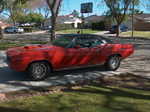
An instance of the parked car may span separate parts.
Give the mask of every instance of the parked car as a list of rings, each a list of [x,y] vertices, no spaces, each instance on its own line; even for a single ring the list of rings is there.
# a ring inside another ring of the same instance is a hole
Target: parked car
[[[119,30],[119,32],[124,32],[128,31],[128,27],[124,25],[120,25]],[[110,30],[110,33],[114,34],[117,33],[117,25],[113,25]]]
[[[51,26],[44,26],[40,28],[43,30],[51,30]]]
[[[33,80],[42,80],[48,77],[51,73],[51,72],[59,70],[66,69],[91,66],[100,65],[104,64],[107,70],[114,71],[118,69],[121,61],[131,55],[134,51],[133,45],[129,44],[124,44],[114,43],[110,40],[106,38],[100,36],[87,34],[67,34],[59,37],[54,41],[53,41],[52,45],[44,45],[28,46],[12,48],[8,49],[6,54],[7,54],[8,59],[7,57],[9,67],[15,70],[20,72],[24,71],[28,71],[27,72]]]
[[[4,31],[6,33],[23,33],[24,31],[24,29],[19,27],[13,26],[11,27],[6,27]]]

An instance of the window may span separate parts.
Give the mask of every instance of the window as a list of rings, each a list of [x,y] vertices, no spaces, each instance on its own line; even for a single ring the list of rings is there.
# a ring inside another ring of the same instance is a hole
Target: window
[[[78,39],[77,37],[76,44],[77,45],[78,45],[83,48],[87,47],[91,47],[91,44],[89,40],[85,38],[81,37],[79,37]]]
[[[93,37],[85,36],[86,37],[81,37],[77,38],[76,43],[76,44],[81,46],[82,48],[87,47],[95,47],[99,45],[104,44],[104,42],[97,38]]]
[[[65,48],[69,46],[72,42],[72,39],[74,38],[70,37],[61,37],[57,38],[56,40],[54,40],[52,44],[56,46],[65,47]]]
[[[93,39],[93,41],[91,43],[91,47],[95,47],[100,45],[105,43],[99,39]]]

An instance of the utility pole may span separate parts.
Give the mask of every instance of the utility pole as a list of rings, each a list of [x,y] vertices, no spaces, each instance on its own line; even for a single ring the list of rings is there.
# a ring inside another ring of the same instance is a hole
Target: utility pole
[[[81,34],[83,34],[84,22],[84,14],[82,12],[82,18],[81,16],[82,20],[81,30]]]
[[[93,12],[93,2],[90,2],[86,3],[82,3],[81,6],[81,10],[82,18],[82,22],[81,33],[83,33],[84,21],[85,23],[84,18],[84,14],[87,13],[88,14]]]
[[[135,4],[135,0],[132,0],[132,39],[134,36],[134,16]]]

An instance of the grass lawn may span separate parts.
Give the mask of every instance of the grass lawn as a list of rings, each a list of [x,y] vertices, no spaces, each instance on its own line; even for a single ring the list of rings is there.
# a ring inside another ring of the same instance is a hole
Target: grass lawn
[[[73,33],[73,34],[78,32],[79,30],[81,33],[81,29],[72,29],[68,30],[62,30],[57,32],[60,33]],[[83,29],[83,33],[86,34],[90,34],[99,32],[101,31],[88,29]]]
[[[134,37],[139,37],[150,38],[150,31],[135,31],[134,33]],[[129,32],[124,32],[120,34],[123,36],[131,36],[132,32],[130,30]]]
[[[29,44],[45,44],[48,42],[36,41],[26,41],[22,42],[18,43],[20,42],[0,42],[0,50],[5,50],[9,48],[23,46]]]
[[[108,80],[108,82],[113,81],[113,83],[109,85],[95,83],[84,87],[79,89],[73,89],[67,90],[63,92],[59,92],[47,95],[35,96],[28,98],[14,100],[0,103],[0,112],[149,112],[150,110],[150,91],[146,89],[146,84],[149,89],[150,84],[149,80],[143,79],[140,76],[138,79],[134,77],[132,79],[128,77],[124,77],[120,79],[119,78],[115,79],[113,78]],[[145,90],[134,88],[132,87],[135,86],[140,88],[143,86],[138,86],[135,84],[141,84],[145,84],[145,87],[143,87]],[[124,86],[126,85],[130,86],[130,89],[126,87],[120,87],[116,82],[120,83],[121,79],[122,80],[121,84]],[[127,81],[131,81],[129,82],[127,84]],[[112,84],[115,83],[117,84]]]

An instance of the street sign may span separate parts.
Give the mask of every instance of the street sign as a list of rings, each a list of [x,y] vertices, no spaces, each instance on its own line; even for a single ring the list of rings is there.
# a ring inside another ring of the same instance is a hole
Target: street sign
[[[93,3],[91,2],[87,3],[82,3],[81,6],[81,13],[92,13],[93,11]]]

